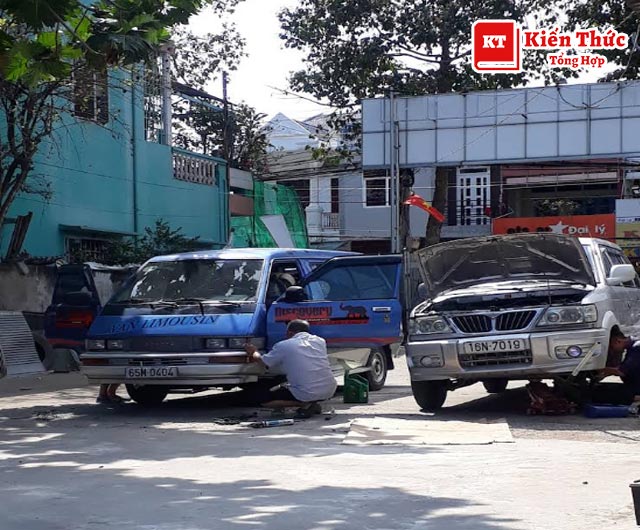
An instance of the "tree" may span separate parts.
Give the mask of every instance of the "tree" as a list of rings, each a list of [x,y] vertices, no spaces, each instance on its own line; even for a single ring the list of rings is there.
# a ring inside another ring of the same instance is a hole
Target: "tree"
[[[0,0],[0,227],[5,219],[11,205],[20,192],[46,194],[47,188],[30,182],[35,156],[44,141],[51,138],[56,127],[63,122],[62,117],[71,110],[74,98],[73,80],[90,72],[104,73],[104,82],[109,83],[108,69],[137,64],[155,56],[158,46],[169,39],[170,31],[174,26],[187,23],[190,17],[206,5],[219,12],[232,7],[240,0],[96,0],[90,3],[83,0]]]
[[[155,256],[194,251],[201,246],[197,237],[191,238],[184,236],[181,228],[172,230],[168,222],[158,218],[153,227],[146,227],[144,235],[138,240],[126,239],[114,240],[109,243],[106,254],[105,263],[115,265],[140,264]],[[83,256],[78,256],[76,261],[84,261]]]
[[[524,58],[524,70],[535,74],[479,75],[472,70],[470,59],[470,38],[473,20],[510,18],[523,21],[527,16],[554,18],[555,13],[542,10],[550,1],[504,0],[350,0],[300,0],[299,6],[281,11],[282,37],[287,47],[305,52],[305,69],[294,73],[290,81],[292,90],[307,93],[336,107],[352,108],[364,98],[388,96],[391,87],[400,95],[416,95],[480,89],[497,89],[523,85],[536,78],[551,81],[578,74],[571,71],[552,71],[544,67],[544,56],[538,53],[526,54]],[[437,172],[433,205],[442,211],[446,203],[447,173],[441,170]],[[427,245],[439,242],[440,224],[430,217],[426,232]]]
[[[266,163],[266,151],[269,144],[263,122],[266,115],[245,104],[231,105],[226,131],[224,121],[223,102],[214,98],[205,98],[204,94],[188,101],[178,100],[173,103],[176,135],[175,141],[180,147],[205,154],[223,157],[225,132],[229,139],[228,161],[231,166],[258,172],[263,171]],[[235,70],[244,53],[244,41],[232,26],[224,25],[220,34],[209,33],[202,36],[198,36],[188,31],[177,31],[173,39],[176,43],[176,52],[174,58],[174,77],[183,84],[204,92],[206,87],[216,82],[223,70]]]

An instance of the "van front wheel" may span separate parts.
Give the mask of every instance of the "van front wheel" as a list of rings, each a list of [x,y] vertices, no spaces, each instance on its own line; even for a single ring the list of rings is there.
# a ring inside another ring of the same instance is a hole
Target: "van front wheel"
[[[151,385],[139,385],[127,384],[126,388],[129,395],[136,403],[146,406],[155,406],[161,404],[168,394],[168,388],[163,386]]]
[[[441,408],[446,400],[448,389],[449,380],[437,380],[435,381],[411,381],[412,392],[415,400],[422,410],[429,412],[435,412]]]

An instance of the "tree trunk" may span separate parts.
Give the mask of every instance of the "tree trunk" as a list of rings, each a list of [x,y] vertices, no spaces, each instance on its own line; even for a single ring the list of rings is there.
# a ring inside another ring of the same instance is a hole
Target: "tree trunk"
[[[438,94],[451,92],[453,88],[451,70],[451,59],[450,40],[448,35],[445,32],[442,37],[442,52],[437,75],[437,90]],[[437,166],[436,171],[434,195],[432,202],[433,207],[443,213],[445,209],[447,196],[448,184],[448,173],[446,168]],[[431,246],[440,242],[441,224],[431,215],[428,220],[425,237],[425,242],[426,246]]]
[[[432,206],[443,213],[446,205],[446,201],[448,185],[448,172],[446,167],[437,167],[436,170],[434,195],[432,202]],[[433,216],[429,216],[426,232],[426,246],[430,246],[440,242],[440,238],[442,223],[438,222]]]

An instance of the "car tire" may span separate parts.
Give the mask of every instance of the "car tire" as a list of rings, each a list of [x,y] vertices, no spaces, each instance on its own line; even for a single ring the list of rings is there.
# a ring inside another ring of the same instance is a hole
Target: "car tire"
[[[496,394],[504,392],[507,389],[508,381],[509,380],[500,378],[498,379],[492,379],[486,380],[482,382],[484,387],[488,393],[492,394]]]
[[[156,406],[162,404],[168,393],[168,388],[163,386],[151,385],[139,385],[127,384],[126,387],[129,396],[137,403],[144,406]]]
[[[387,360],[385,352],[380,350],[373,350],[370,355],[367,364],[371,369],[370,371],[363,374],[368,381],[370,391],[376,391],[380,390],[384,387],[386,380],[388,371],[387,366]]]
[[[411,381],[412,392],[415,400],[422,410],[429,412],[435,412],[441,409],[446,399],[448,391],[448,380],[438,380],[434,381]]]

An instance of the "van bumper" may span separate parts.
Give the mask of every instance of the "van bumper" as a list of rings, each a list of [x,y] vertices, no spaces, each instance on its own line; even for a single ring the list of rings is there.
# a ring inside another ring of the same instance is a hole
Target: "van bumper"
[[[549,377],[556,374],[570,374],[590,349],[595,346],[595,354],[585,366],[582,371],[598,370],[605,366],[609,337],[608,329],[595,329],[509,334],[437,340],[413,340],[417,337],[411,337],[405,347],[410,374],[413,381],[439,380],[445,379],[476,380],[492,378],[524,379]],[[520,339],[529,347],[524,351],[478,354],[469,354],[465,347],[465,343],[488,341],[511,341]],[[569,346],[579,346],[583,353],[579,358],[571,358],[565,353]],[[439,366],[424,366],[425,363],[442,364]]]
[[[260,376],[264,376],[264,369],[256,362],[237,362],[238,358],[246,357],[245,351],[218,353],[208,352],[183,354],[177,353],[166,354],[146,353],[86,353],[80,356],[81,371],[92,384],[115,384],[158,385],[176,387],[218,387],[256,382]],[[142,368],[147,370],[140,370],[133,374],[131,368]]]

